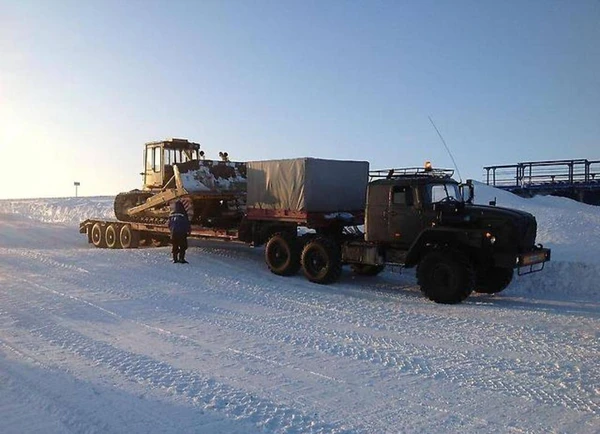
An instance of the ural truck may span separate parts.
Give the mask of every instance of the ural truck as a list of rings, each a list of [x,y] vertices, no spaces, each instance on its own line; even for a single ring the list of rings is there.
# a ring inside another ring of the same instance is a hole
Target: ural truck
[[[355,274],[376,276],[388,265],[415,268],[418,283],[425,296],[438,303],[460,303],[473,292],[498,293],[509,285],[516,269],[519,275],[540,271],[550,259],[551,250],[535,243],[537,227],[535,217],[525,212],[493,206],[473,205],[474,189],[472,182],[460,184],[452,178],[452,170],[426,167],[369,171],[369,162],[303,158],[264,161],[230,162],[227,153],[220,152],[221,160],[207,160],[198,144],[182,139],[146,143],[144,156],[143,189],[118,194],[115,199],[115,221],[88,219],[80,224],[80,230],[95,247],[134,248],[142,244],[161,244],[168,240],[167,220],[171,204],[178,199],[184,203],[192,224],[190,237],[228,240],[264,247],[265,262],[272,273],[282,276],[294,275],[301,270],[309,281],[320,284],[335,283],[340,277],[343,265],[349,265]]]

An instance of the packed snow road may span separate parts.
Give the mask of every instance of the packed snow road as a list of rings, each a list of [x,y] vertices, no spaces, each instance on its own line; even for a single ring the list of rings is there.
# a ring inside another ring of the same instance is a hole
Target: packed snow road
[[[168,249],[105,250],[92,248],[74,226],[40,223],[18,215],[0,214],[0,433],[126,432],[131,433],[166,432],[248,433],[253,432],[331,432],[372,433],[397,432],[600,432],[600,304],[595,296],[559,296],[553,278],[565,272],[565,263],[550,263],[544,272],[518,279],[506,292],[497,296],[475,295],[458,306],[435,305],[421,296],[410,271],[402,275],[388,272],[374,278],[358,278],[346,269],[339,284],[328,286],[313,285],[300,276],[284,278],[270,274],[263,262],[263,250],[233,244],[195,242],[188,252],[189,265],[170,264]]]

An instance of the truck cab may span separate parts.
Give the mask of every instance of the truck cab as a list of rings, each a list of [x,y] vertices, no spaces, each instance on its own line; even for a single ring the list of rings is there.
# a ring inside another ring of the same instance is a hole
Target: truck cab
[[[455,204],[464,203],[462,190],[458,182],[451,178],[452,171],[447,169],[439,170],[417,168],[389,169],[382,179],[380,171],[371,171],[372,181],[368,184],[365,229],[365,241],[392,245],[398,247],[409,248],[418,237],[423,229],[431,227],[435,224],[437,212],[444,203],[450,203]]]
[[[550,250],[535,244],[537,225],[534,216],[526,212],[493,206],[476,205],[472,203],[474,190],[472,182],[461,184],[452,178],[453,171],[448,169],[433,169],[429,164],[422,168],[393,169],[371,172],[371,180],[368,185],[364,237],[363,241],[346,243],[342,250],[343,259],[355,268],[367,270],[385,265],[400,265],[407,268],[417,267],[417,277],[422,290],[432,300],[444,303],[460,302],[472,292],[497,293],[506,288],[513,278],[513,270],[517,269],[520,275],[541,270],[550,257]]]

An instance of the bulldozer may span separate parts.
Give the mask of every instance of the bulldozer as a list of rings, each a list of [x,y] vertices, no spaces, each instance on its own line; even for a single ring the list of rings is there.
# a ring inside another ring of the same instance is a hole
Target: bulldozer
[[[167,140],[145,143],[144,157],[143,188],[120,193],[115,197],[114,210],[116,218],[120,221],[159,224],[166,223],[173,203],[178,200],[183,203],[192,224],[196,224],[208,227],[218,227],[225,228],[238,226],[245,213],[246,197],[246,164],[241,162],[231,162],[227,152],[219,152],[220,160],[205,159],[204,151],[200,150],[200,144],[183,139],[172,138]]]

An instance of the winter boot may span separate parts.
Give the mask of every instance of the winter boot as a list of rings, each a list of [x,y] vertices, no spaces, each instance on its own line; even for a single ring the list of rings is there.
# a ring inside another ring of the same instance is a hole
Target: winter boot
[[[177,262],[186,264],[189,262],[185,260],[185,251],[183,251],[179,253],[179,261]]]
[[[177,257],[177,255],[178,254],[174,253],[173,254],[172,262],[175,263],[176,263],[180,262]]]

